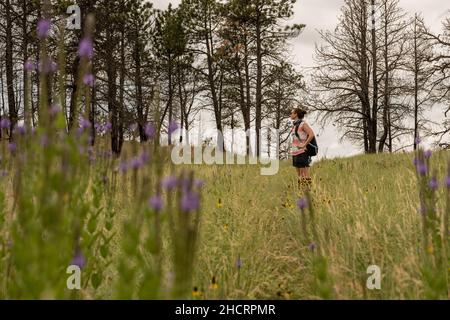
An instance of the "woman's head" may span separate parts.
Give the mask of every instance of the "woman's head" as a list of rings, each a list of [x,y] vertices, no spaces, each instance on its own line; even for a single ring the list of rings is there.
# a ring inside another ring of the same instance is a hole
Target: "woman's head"
[[[293,109],[292,108],[291,116],[291,120],[295,120],[299,119],[302,120],[307,113],[308,112],[304,109],[300,107],[298,107]]]

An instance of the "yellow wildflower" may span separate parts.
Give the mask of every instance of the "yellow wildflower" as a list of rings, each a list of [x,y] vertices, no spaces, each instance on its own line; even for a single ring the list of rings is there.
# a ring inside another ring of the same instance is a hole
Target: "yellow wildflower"
[[[197,287],[194,287],[192,292],[192,296],[194,297],[198,297],[201,296],[201,291],[199,291]]]
[[[211,286],[210,284],[210,289],[217,290],[219,286],[218,285],[216,281],[216,279],[214,275],[212,278]]]

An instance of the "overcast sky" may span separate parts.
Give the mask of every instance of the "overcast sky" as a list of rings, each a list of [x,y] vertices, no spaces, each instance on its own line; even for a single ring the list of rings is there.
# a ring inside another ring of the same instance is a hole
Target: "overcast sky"
[[[344,2],[343,0],[297,0],[294,9],[295,13],[291,21],[293,23],[303,23],[307,26],[300,36],[291,42],[291,55],[298,69],[305,73],[313,66],[313,56],[316,43],[320,43],[320,39],[317,30],[333,30],[337,24],[341,8]],[[433,31],[437,33],[441,32],[441,24],[445,16],[449,13],[450,7],[450,0],[400,0],[400,5],[405,11],[411,15],[415,13],[421,13],[427,24]],[[345,141],[341,142],[339,138],[339,134],[331,125],[322,129],[311,121],[311,124],[319,137],[320,152],[321,156],[331,157],[356,154],[362,151],[358,148]],[[153,0],[154,6],[161,9],[165,9],[170,1],[175,7],[181,1]],[[437,106],[432,115],[433,118],[442,117],[442,113]]]

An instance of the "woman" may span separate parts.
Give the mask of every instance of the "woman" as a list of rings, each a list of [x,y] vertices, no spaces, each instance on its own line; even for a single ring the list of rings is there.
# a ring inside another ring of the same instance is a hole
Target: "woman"
[[[306,150],[306,146],[311,142],[315,135],[308,123],[303,120],[307,112],[300,108],[294,108],[291,113],[291,120],[294,121],[292,130],[291,131],[292,142],[291,143],[291,154],[293,158],[293,165],[296,169],[298,177],[298,181],[299,189],[303,185],[310,189],[311,186],[311,178],[309,172],[309,168],[311,161],[311,157],[307,154]],[[297,134],[295,134],[295,127],[296,129],[298,124]]]

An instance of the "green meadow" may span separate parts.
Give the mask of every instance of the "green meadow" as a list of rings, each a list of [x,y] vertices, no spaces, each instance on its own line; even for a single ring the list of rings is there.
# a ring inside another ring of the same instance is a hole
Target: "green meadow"
[[[141,153],[149,145],[129,147],[120,160],[107,156],[94,159],[91,153],[83,153],[55,143],[55,147],[46,146],[48,156],[29,158],[28,163],[16,155],[8,160],[10,165],[2,177],[0,235],[1,243],[0,298],[77,299],[407,299],[448,299],[448,237],[444,230],[449,211],[449,190],[443,182],[447,174],[448,151],[435,152],[429,160],[429,171],[440,183],[432,195],[439,228],[428,232],[420,208],[420,180],[413,163],[414,153],[367,155],[315,161],[311,169],[313,184],[309,193],[298,188],[294,169],[289,161],[281,161],[278,174],[271,176],[261,176],[259,165],[172,165],[166,149],[149,152],[153,155],[134,169],[120,170],[121,164]],[[199,208],[183,209],[184,197],[188,189],[199,194]],[[379,266],[380,289],[368,288],[368,267]],[[66,268],[71,265],[80,265],[80,287],[72,290],[68,284],[72,275]],[[163,200],[161,208],[151,204],[149,198],[158,192]],[[164,177],[179,177],[175,187],[164,186]],[[304,197],[309,200],[307,208],[299,209],[297,201]],[[65,157],[62,148],[71,154],[64,170],[61,164]],[[195,185],[185,189],[182,180]]]

